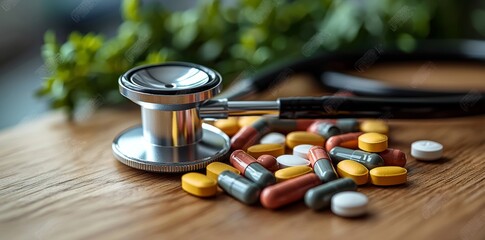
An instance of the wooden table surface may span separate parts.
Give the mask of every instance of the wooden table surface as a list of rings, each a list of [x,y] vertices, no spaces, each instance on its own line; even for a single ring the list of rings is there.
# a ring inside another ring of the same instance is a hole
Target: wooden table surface
[[[206,239],[210,238],[263,239],[322,239],[328,237],[338,239],[358,238],[373,239],[485,239],[485,117],[442,120],[388,121],[391,127],[390,146],[402,150],[408,154],[408,182],[405,186],[387,187],[364,186],[357,189],[370,197],[369,214],[365,217],[354,219],[341,218],[328,211],[314,212],[299,202],[275,211],[264,209],[260,205],[246,206],[221,192],[215,198],[201,199],[187,194],[180,188],[180,174],[161,174],[145,172],[130,168],[115,160],[111,152],[111,140],[122,130],[140,122],[139,110],[125,109],[102,109],[76,123],[67,123],[61,113],[51,113],[0,132],[0,239],[106,239],[119,238]],[[445,146],[444,158],[436,162],[419,162],[409,156],[411,142],[421,139],[428,139],[440,142]],[[443,74],[451,86],[465,67],[461,66],[452,71],[440,64],[436,70],[428,70],[425,80],[418,80],[424,86],[438,79],[443,85]],[[458,85],[462,88],[479,86],[483,92],[485,71],[477,69],[470,82]],[[401,69],[394,70],[396,82],[419,72],[423,65],[417,65],[405,71]],[[300,91],[314,93],[319,91],[303,81],[299,81]],[[370,73],[385,76],[393,67],[384,67]],[[440,69],[452,73],[440,74]],[[287,88],[293,89],[294,85],[288,83]]]

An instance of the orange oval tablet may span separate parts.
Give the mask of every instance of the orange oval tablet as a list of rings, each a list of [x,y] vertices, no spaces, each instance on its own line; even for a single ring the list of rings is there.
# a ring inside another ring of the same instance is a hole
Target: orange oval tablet
[[[367,183],[368,181],[368,169],[363,165],[355,161],[351,160],[343,160],[337,164],[337,172],[340,177],[352,178],[351,179],[358,185],[362,185]]]
[[[182,175],[181,181],[182,189],[191,194],[196,196],[203,197],[208,197],[216,195],[217,191],[217,182],[209,177],[200,173],[192,172]]]
[[[304,131],[296,131],[289,133],[286,138],[286,143],[288,147],[292,149],[293,148],[298,145],[306,144],[313,145],[321,146],[325,143],[325,139],[321,136],[317,134]]]
[[[214,122],[213,125],[221,130],[225,133],[230,137],[237,133],[238,132],[240,128],[238,124],[238,119],[235,117],[231,117],[227,119],[221,119]]]
[[[385,166],[381,167],[377,167],[370,170],[370,176],[371,182],[373,185],[380,186],[389,186],[402,184],[406,183],[407,179],[407,170],[404,168],[396,166]]]
[[[285,147],[279,144],[257,144],[247,148],[247,153],[255,158],[257,158],[262,155],[270,155],[276,157],[277,157],[284,154],[285,148]]]

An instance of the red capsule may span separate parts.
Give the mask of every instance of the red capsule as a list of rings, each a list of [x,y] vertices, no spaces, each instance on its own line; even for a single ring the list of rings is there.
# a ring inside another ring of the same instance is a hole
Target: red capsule
[[[324,120],[317,120],[315,121],[306,128],[306,132],[307,131],[315,133],[319,133],[318,128],[321,123],[326,123],[335,124],[336,122],[336,120],[330,119],[326,119]]]
[[[322,182],[329,182],[334,180],[338,178],[338,175],[333,166],[331,160],[329,156],[323,147],[319,146],[314,146],[309,149],[308,156],[315,174],[319,177]]]
[[[242,150],[236,150],[231,154],[230,159],[230,163],[244,175],[246,168],[252,163],[256,162],[256,159],[255,159],[251,156]]]
[[[263,135],[269,132],[270,128],[268,124],[267,118],[262,117],[251,125],[252,126],[247,126],[243,127],[232,137],[231,142],[231,149],[234,150],[240,149],[245,150],[250,146],[254,145]]]
[[[397,166],[404,167],[406,163],[406,154],[398,149],[393,149],[389,148],[384,151],[379,153],[378,153],[383,159],[384,161],[384,165],[389,166]]]
[[[243,174],[247,178],[253,182],[261,188],[274,184],[276,180],[275,176],[269,171],[256,161],[252,156],[241,150],[236,150],[231,154],[230,159],[231,164]]]
[[[275,157],[274,156],[265,154],[266,155],[262,155],[257,158],[256,161],[262,165],[264,167],[269,170],[273,172],[277,171],[279,169],[277,161]]]
[[[300,119],[296,120],[296,129],[293,131],[304,131],[315,122],[315,120],[309,119]]]
[[[295,178],[284,181],[268,187],[264,188],[260,196],[260,200],[263,207],[271,209],[275,209],[296,201],[302,199],[307,191],[308,190],[316,186],[321,184],[321,181],[317,175],[313,173],[309,173]]]
[[[314,146],[310,148],[308,154],[308,159],[310,160],[312,167],[313,167],[316,162],[321,159],[325,159],[329,161],[330,161],[330,159],[327,153],[323,147],[319,146]]]
[[[333,136],[328,139],[325,144],[325,148],[328,152],[333,148],[337,146],[338,146],[350,149],[358,149],[358,137],[364,133],[362,132],[355,132],[353,133],[349,133]]]
[[[246,150],[249,146],[253,145],[258,141],[260,137],[260,133],[254,128],[250,126],[246,126],[242,128],[231,138],[231,149],[234,150],[239,149]]]

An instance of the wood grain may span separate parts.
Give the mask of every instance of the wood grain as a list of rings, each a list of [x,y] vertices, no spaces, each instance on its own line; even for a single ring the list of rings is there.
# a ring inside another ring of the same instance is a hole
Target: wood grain
[[[111,152],[111,140],[122,130],[140,122],[140,111],[129,109],[102,109],[82,122],[68,123],[60,113],[50,113],[34,120],[0,132],[0,238],[5,239],[127,239],[142,238],[187,239],[227,238],[242,239],[320,239],[325,238],[346,239],[353,238],[384,239],[485,239],[485,227],[485,116],[464,119],[417,121],[391,121],[390,147],[400,149],[409,154],[411,142],[420,139],[437,140],[445,145],[445,159],[431,163],[416,161],[408,156],[409,181],[405,186],[391,187],[364,186],[358,189],[370,197],[370,214],[364,218],[346,219],[334,215],[328,211],[314,212],[299,202],[276,211],[267,210],[259,206],[245,206],[221,192],[215,198],[203,199],[191,196],[180,189],[180,175],[150,173],[128,168],[114,159]]]

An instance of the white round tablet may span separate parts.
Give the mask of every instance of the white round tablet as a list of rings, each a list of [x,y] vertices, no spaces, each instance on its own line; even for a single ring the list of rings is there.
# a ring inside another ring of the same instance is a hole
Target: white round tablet
[[[441,158],[443,153],[443,145],[437,142],[432,141],[428,140],[419,140],[421,141],[416,141],[412,143],[411,148],[411,156],[419,160],[430,161],[437,160]]]
[[[261,144],[279,144],[285,146],[286,139],[285,135],[277,132],[271,132],[262,137],[260,141]]]
[[[293,155],[298,156],[303,158],[308,159],[308,153],[310,148],[314,146],[315,145],[305,144],[301,144],[303,145],[298,145],[293,148]]]
[[[280,167],[280,168],[284,168],[294,166],[308,166],[310,165],[310,161],[307,160],[298,156],[292,155],[281,155],[276,159]]]
[[[367,212],[368,199],[366,195],[362,193],[358,192],[349,191],[345,191],[336,194],[332,197],[331,202],[331,211],[335,214],[339,216],[346,217],[355,217],[363,215]]]

